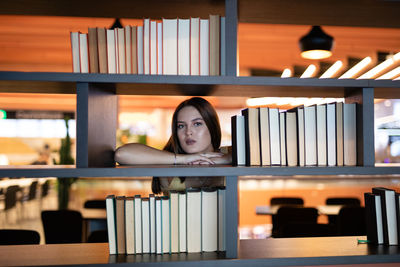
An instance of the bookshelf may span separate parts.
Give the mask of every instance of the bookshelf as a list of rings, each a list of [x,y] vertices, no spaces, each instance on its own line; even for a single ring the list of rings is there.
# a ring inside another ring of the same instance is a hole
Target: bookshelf
[[[374,149],[374,97],[389,98],[400,97],[400,81],[347,80],[327,79],[311,79],[263,77],[237,77],[237,37],[238,5],[237,0],[225,0],[226,34],[226,72],[227,76],[165,76],[106,74],[47,73],[43,72],[0,72],[0,92],[75,94],[77,99],[77,153],[76,166],[35,167],[31,166],[8,166],[0,168],[0,177],[124,177],[165,176],[226,176],[226,202],[227,218],[226,233],[227,239],[226,258],[247,258],[245,250],[238,250],[238,176],[301,175],[393,175],[400,174],[400,166],[375,166]],[[115,148],[118,102],[117,95],[190,95],[191,89],[195,89],[197,95],[207,95],[211,86],[211,95],[220,96],[246,96],[253,97],[262,96],[345,97],[346,101],[359,103],[358,134],[358,166],[354,167],[243,167],[221,166],[180,166],[156,165],[115,167],[113,152]],[[246,241],[247,246],[259,246],[258,241]],[[216,12],[212,6],[206,13]],[[400,261],[397,256],[395,261]],[[175,15],[181,15],[178,11]]]

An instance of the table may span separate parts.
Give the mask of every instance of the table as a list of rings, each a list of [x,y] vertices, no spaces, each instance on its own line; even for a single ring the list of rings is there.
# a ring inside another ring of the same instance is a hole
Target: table
[[[320,205],[315,207],[320,215],[338,215],[340,210],[343,206],[344,205]],[[262,206],[256,206],[256,214],[259,215],[275,215],[281,205],[271,205],[273,206],[268,205],[264,205]]]
[[[89,236],[90,233],[97,230],[105,230],[107,229],[106,214],[106,210],[104,209],[92,209],[82,208],[80,211],[82,216],[83,222],[83,237],[85,241],[86,241]]]

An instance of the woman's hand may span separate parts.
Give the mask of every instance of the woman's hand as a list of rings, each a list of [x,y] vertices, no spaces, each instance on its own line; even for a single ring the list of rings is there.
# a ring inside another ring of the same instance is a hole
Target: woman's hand
[[[211,165],[216,164],[214,160],[224,156],[224,154],[219,152],[206,152],[208,153],[188,154],[180,154],[176,155],[177,160],[176,161],[177,164],[198,165]]]

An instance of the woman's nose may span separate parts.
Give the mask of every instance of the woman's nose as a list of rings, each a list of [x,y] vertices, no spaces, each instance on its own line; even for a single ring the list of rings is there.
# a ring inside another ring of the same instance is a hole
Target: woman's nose
[[[186,130],[186,135],[191,135],[192,133],[192,128],[191,127],[187,127]]]

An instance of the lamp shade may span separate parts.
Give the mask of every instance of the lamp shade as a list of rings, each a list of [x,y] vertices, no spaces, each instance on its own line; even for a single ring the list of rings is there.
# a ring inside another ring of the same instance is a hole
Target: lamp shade
[[[322,59],[330,57],[333,53],[331,51],[333,47],[334,41],[333,37],[325,33],[320,26],[313,26],[310,32],[302,37],[299,42],[299,44],[301,51],[301,57],[309,59]]]

